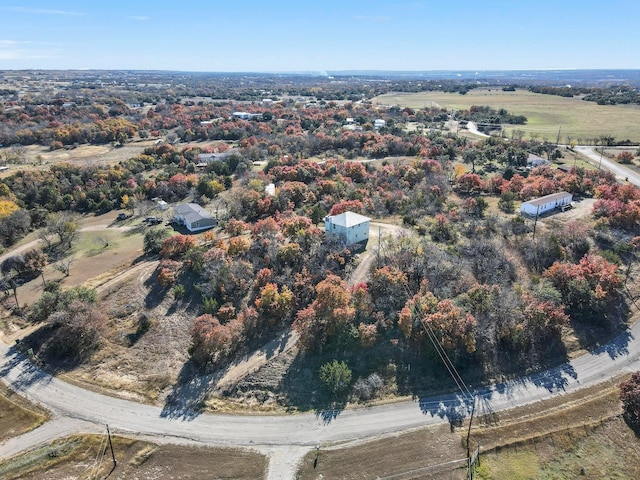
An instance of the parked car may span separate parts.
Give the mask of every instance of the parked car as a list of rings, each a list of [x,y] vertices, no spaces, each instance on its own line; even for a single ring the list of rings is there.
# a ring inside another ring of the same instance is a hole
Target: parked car
[[[124,213],[119,213],[117,217],[117,220],[123,220],[127,219],[127,215]]]
[[[149,217],[145,218],[144,222],[154,225],[156,225],[162,223],[163,221],[162,219],[158,217],[152,216],[153,217]]]

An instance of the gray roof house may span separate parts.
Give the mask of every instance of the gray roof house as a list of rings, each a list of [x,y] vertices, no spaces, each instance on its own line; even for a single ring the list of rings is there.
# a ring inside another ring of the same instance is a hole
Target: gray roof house
[[[336,235],[347,245],[368,241],[369,236],[370,218],[353,212],[348,211],[341,214],[332,216],[326,216],[324,220],[325,222],[325,231],[327,234]]]
[[[217,220],[212,215],[199,205],[194,203],[188,203],[174,207],[174,220],[178,225],[183,225],[191,232],[195,232],[205,230],[213,227],[217,225]]]

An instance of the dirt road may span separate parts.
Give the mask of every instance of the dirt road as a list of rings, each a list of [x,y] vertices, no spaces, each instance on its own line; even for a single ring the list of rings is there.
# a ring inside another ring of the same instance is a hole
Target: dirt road
[[[376,257],[376,251],[381,236],[395,236],[404,233],[408,235],[412,233],[410,229],[396,225],[376,222],[372,222],[370,225],[369,242],[366,251],[362,253],[358,264],[349,277],[348,284],[352,286],[366,281],[371,267]]]
[[[244,416],[196,414],[189,416],[173,414],[162,408],[105,396],[64,382],[37,369],[6,344],[0,342],[0,378],[14,389],[51,410],[59,422],[80,420],[99,425],[109,424],[116,431],[125,435],[156,435],[162,437],[185,438],[208,445],[245,446],[272,453],[272,461],[282,463],[271,468],[269,478],[294,478],[293,459],[318,445],[369,438],[444,422],[449,418],[467,414],[470,402],[455,394],[441,396],[363,409],[285,416]],[[526,404],[596,384],[621,373],[640,369],[640,321],[605,347],[560,366],[528,377],[475,391],[480,400],[480,408],[498,411]],[[20,448],[33,446],[33,439],[24,436],[12,441],[11,450],[5,445],[0,446],[0,459]]]
[[[615,174],[619,180],[627,180],[635,186],[640,186],[640,175],[632,170],[610,159],[596,151],[596,147],[582,146],[576,146],[575,150],[582,155],[588,158],[595,166],[601,166]]]

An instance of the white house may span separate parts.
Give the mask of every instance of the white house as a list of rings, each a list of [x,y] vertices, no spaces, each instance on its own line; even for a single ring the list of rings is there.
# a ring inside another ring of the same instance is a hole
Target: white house
[[[527,160],[527,168],[534,168],[540,166],[546,165],[550,165],[549,161],[541,157],[534,154],[529,154]]]
[[[325,232],[329,234],[337,235],[348,245],[367,241],[369,237],[370,218],[356,213],[348,211],[338,215],[324,217],[325,225]]]
[[[247,112],[239,111],[235,111],[237,112],[233,112],[232,115],[233,117],[241,119],[248,120],[251,118],[251,114]]]
[[[231,150],[228,151],[215,153],[198,153],[197,159],[199,163],[205,163],[224,160],[234,154],[235,152]]]
[[[174,221],[179,225],[183,225],[191,232],[195,232],[211,228],[217,225],[217,220],[208,212],[199,205],[194,203],[188,203],[174,207]]]
[[[567,192],[561,192],[552,194],[530,200],[521,204],[521,213],[533,216],[539,215],[556,208],[571,204],[572,200],[572,194]]]
[[[374,122],[373,127],[374,125],[374,129],[378,129],[386,126],[386,121],[382,119],[375,119]]]

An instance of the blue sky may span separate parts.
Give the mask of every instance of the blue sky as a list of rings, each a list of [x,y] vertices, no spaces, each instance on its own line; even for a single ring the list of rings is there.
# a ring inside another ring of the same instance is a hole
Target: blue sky
[[[352,69],[409,70],[493,70],[564,68],[640,68],[640,1],[636,0],[415,0],[331,0],[308,2],[301,0],[132,0],[72,1],[0,0],[0,69],[42,68],[47,69],[151,69],[197,71],[319,71]]]

